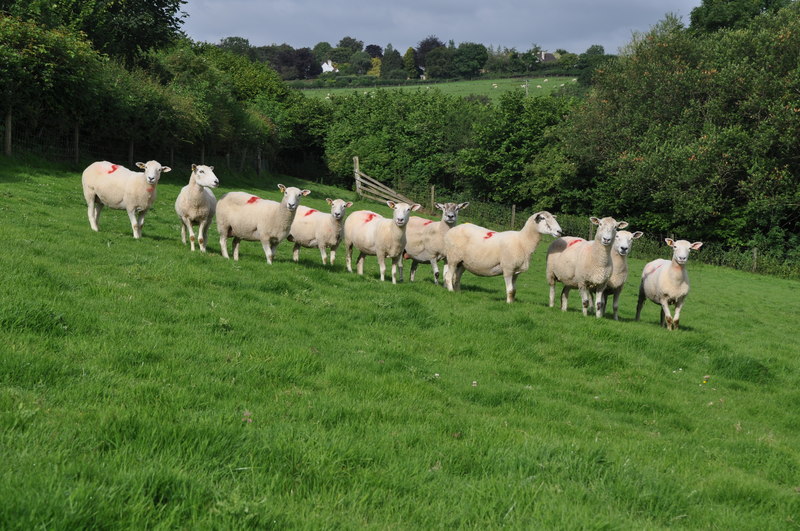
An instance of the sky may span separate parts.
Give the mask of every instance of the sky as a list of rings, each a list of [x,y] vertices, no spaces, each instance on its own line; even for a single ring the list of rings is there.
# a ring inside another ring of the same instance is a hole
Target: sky
[[[335,46],[345,35],[384,48],[389,43],[401,53],[432,34],[444,42],[471,42],[526,51],[536,44],[546,51],[561,49],[580,54],[595,43],[603,46],[606,53],[615,54],[630,41],[634,33],[647,31],[668,13],[677,14],[687,26],[691,10],[701,4],[701,0],[378,0],[366,2],[358,0],[333,1],[329,0],[188,0],[182,9],[187,15],[182,29],[192,40],[216,43],[226,37],[244,37],[254,46],[286,43],[295,48],[312,47],[322,41]]]

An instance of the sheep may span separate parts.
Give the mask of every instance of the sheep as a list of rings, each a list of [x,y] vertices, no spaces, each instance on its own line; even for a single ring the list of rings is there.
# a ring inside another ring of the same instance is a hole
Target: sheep
[[[327,257],[326,248],[330,248],[330,265],[334,264],[337,250],[343,236],[343,221],[345,209],[352,206],[352,202],[339,199],[326,198],[326,202],[331,206],[331,213],[326,213],[300,205],[297,210],[288,239],[294,242],[293,257],[294,262],[299,262],[299,252],[301,247],[318,247],[320,252],[323,265],[327,263]]]
[[[561,311],[567,311],[569,291],[573,288],[579,288],[581,295],[583,316],[588,315],[588,308],[594,304],[595,317],[600,318],[603,314],[603,304],[602,293],[612,273],[611,249],[617,230],[626,228],[629,224],[624,221],[617,222],[612,216],[603,218],[591,217],[590,221],[598,227],[594,240],[589,241],[573,237],[565,237],[555,240],[549,247],[547,253],[546,278],[550,286],[549,295],[549,306],[553,308],[555,299],[555,284],[557,280],[564,285],[561,296]]]
[[[628,270],[627,257],[630,251],[634,239],[640,238],[643,234],[640,230],[633,233],[625,230],[621,230],[617,232],[611,254],[612,262],[612,273],[607,283],[602,295],[603,311],[607,310],[607,299],[609,295],[613,294],[613,319],[618,321],[618,307],[620,295],[628,276]]]
[[[208,229],[215,215],[217,200],[210,188],[215,188],[219,185],[219,181],[213,171],[213,166],[198,165],[192,164],[192,171],[188,184],[182,188],[175,202],[175,210],[181,221],[181,242],[186,245],[186,236],[188,230],[191,251],[195,251],[195,243],[196,237],[192,226],[198,223],[198,239],[200,250],[206,252]]]
[[[104,206],[117,210],[125,209],[129,217],[135,239],[141,238],[145,214],[151,208],[156,197],[156,187],[162,173],[170,172],[171,168],[162,165],[154,160],[144,163],[138,161],[135,165],[145,171],[135,172],[124,167],[107,161],[100,161],[92,163],[83,171],[82,178],[83,193],[88,207],[88,216],[91,229],[95,232],[99,231],[99,217]]]
[[[672,260],[658,259],[645,264],[640,285],[636,316],[636,321],[640,320],[641,311],[646,298],[661,306],[660,324],[670,330],[678,330],[680,313],[686,297],[689,291],[689,281],[685,266],[691,250],[699,250],[704,242],[697,242],[691,243],[685,240],[675,241],[666,237],[665,243],[673,248]],[[670,304],[675,304],[674,316],[670,314]]]
[[[554,216],[548,212],[542,211],[530,216],[520,231],[495,232],[479,226],[467,223],[451,228],[445,235],[445,253],[447,264],[445,272],[445,286],[450,291],[460,291],[460,279],[465,270],[480,276],[492,276],[503,275],[506,287],[506,302],[511,303],[515,301],[517,276],[528,269],[531,255],[537,247],[542,233],[557,237],[561,236],[561,229]]]
[[[459,203],[451,203],[435,203],[436,208],[442,210],[442,218],[439,222],[414,216],[409,219],[406,231],[406,256],[412,260],[410,272],[410,281],[414,282],[417,266],[422,262],[430,262],[433,271],[435,285],[439,283],[439,274],[438,261],[444,259],[444,237],[447,231],[456,225],[458,212],[468,206],[469,202]]]
[[[357,270],[359,275],[363,275],[363,263],[366,255],[375,255],[378,261],[381,281],[385,279],[385,261],[387,257],[392,259],[392,284],[403,281],[403,256],[406,245],[406,227],[411,213],[422,207],[418,204],[396,203],[392,201],[387,201],[387,205],[393,209],[393,216],[391,220],[372,212],[364,210],[354,212],[348,216],[344,226],[347,271],[352,273],[352,256],[353,248],[357,247],[360,252],[357,262]]]
[[[278,202],[261,198],[245,192],[230,192],[221,197],[217,205],[217,226],[220,237],[221,254],[228,259],[227,238],[233,236],[233,252],[234,260],[238,260],[240,240],[261,241],[267,261],[271,265],[278,244],[288,237],[301,197],[309,194],[310,190],[288,187],[279,183],[278,187],[283,194],[282,200]]]

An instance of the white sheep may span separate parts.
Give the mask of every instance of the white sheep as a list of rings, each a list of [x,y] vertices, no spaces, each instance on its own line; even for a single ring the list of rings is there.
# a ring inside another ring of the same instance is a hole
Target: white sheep
[[[411,213],[422,207],[418,204],[396,203],[392,201],[387,201],[387,205],[393,209],[393,219],[388,219],[373,212],[363,210],[354,212],[347,217],[344,226],[347,271],[352,273],[352,253],[355,246],[360,252],[357,262],[357,270],[359,275],[363,275],[364,260],[366,255],[375,255],[378,261],[381,281],[385,279],[385,258],[392,258],[392,284],[403,280],[403,256],[406,244],[406,227]]]
[[[219,232],[222,255],[228,259],[227,238],[233,236],[233,250],[234,260],[238,260],[240,240],[261,241],[268,263],[271,264],[278,244],[287,238],[301,197],[310,194],[308,189],[301,190],[295,187],[288,187],[278,184],[283,196],[280,202],[260,198],[246,192],[230,192],[224,195],[217,204],[217,227]]]
[[[593,305],[596,317],[602,317],[603,313],[602,293],[612,273],[611,249],[618,229],[624,229],[629,223],[622,221],[618,222],[612,217],[601,218],[591,217],[589,221],[598,226],[594,240],[589,241],[573,237],[565,237],[555,240],[549,247],[547,253],[546,278],[550,286],[549,295],[549,306],[553,308],[555,299],[555,282],[560,282],[564,285],[561,296],[561,309],[566,312],[568,303],[568,295],[571,289],[578,288],[581,294],[583,315],[588,315],[589,308]]]
[[[219,186],[219,181],[213,171],[213,166],[199,165],[192,164],[192,172],[188,184],[182,188],[175,202],[175,210],[181,221],[181,242],[186,245],[188,230],[191,251],[195,251],[195,243],[196,237],[192,226],[198,224],[198,241],[201,252],[206,252],[208,229],[215,215],[217,201],[214,194],[210,189]]]
[[[616,235],[614,244],[611,251],[612,267],[612,273],[607,283],[602,295],[602,305],[604,313],[607,308],[607,299],[609,295],[613,294],[613,319],[618,321],[618,308],[620,295],[623,288],[628,277],[628,270],[627,257],[629,254],[634,240],[639,238],[644,234],[640,231],[632,232],[624,230],[619,230]]]
[[[466,208],[469,204],[468,202],[460,203],[451,203],[435,203],[436,208],[442,210],[442,217],[440,221],[435,221],[413,216],[409,220],[406,232],[406,256],[412,260],[410,272],[410,281],[414,281],[417,268],[421,262],[430,262],[434,276],[434,282],[438,285],[440,275],[439,274],[438,261],[445,258],[444,237],[447,231],[456,225],[459,210]]]
[[[352,206],[352,202],[339,199],[326,198],[326,202],[331,206],[331,213],[326,213],[300,205],[293,221],[288,239],[294,242],[293,257],[294,262],[299,262],[299,254],[301,246],[309,248],[317,247],[321,255],[322,263],[326,265],[327,259],[326,249],[330,247],[330,265],[334,264],[337,249],[343,237],[343,222],[345,209]]]
[[[640,285],[636,316],[636,321],[640,320],[641,311],[646,298],[661,306],[660,324],[670,330],[678,330],[680,313],[686,297],[689,291],[689,280],[685,267],[691,250],[697,250],[701,248],[702,242],[691,243],[685,240],[675,241],[667,237],[665,241],[673,250],[672,260],[658,259],[645,264]],[[670,304],[675,305],[674,316],[670,314]]]
[[[538,245],[542,234],[549,234],[558,238],[561,234],[561,229],[554,216],[548,212],[542,211],[530,216],[520,231],[495,232],[473,224],[467,223],[452,228],[445,234],[445,252],[447,263],[445,274],[445,285],[449,291],[460,291],[461,276],[465,270],[479,276],[492,276],[503,275],[506,287],[506,300],[509,304],[515,300],[517,276],[529,269],[530,257]]]
[[[82,184],[84,196],[88,207],[88,216],[91,230],[99,231],[98,221],[103,207],[107,206],[112,209],[123,209],[127,211],[135,239],[141,238],[145,214],[151,208],[156,197],[156,187],[162,173],[168,172],[172,169],[162,165],[156,161],[152,160],[146,163],[139,162],[135,165],[145,171],[135,172],[124,167],[107,161],[94,162],[85,169],[82,175]]]

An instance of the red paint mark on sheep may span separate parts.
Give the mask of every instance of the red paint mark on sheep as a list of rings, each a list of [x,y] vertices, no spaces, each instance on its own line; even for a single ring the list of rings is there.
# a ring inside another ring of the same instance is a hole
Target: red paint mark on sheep
[[[152,193],[153,192],[155,188],[151,186],[147,188],[148,193]]]
[[[256,196],[252,196],[249,200],[248,198],[247,204],[251,204],[257,202],[260,198]]]
[[[644,270],[643,277],[644,278],[645,278],[650,275],[657,270],[664,264],[660,263],[659,265],[652,267],[648,267]]]
[[[484,239],[488,239],[492,237],[495,233],[494,231],[490,231],[485,235]]]
[[[110,174],[115,172],[119,167],[119,165],[113,164],[111,165],[111,169],[106,173]]]
[[[373,220],[377,215],[378,214],[372,213],[368,213],[364,221],[366,223],[367,223]]]
[[[434,222],[432,221],[434,220],[429,220],[424,223],[423,222],[423,226],[426,226]]]
[[[309,209],[304,215],[304,216],[308,216],[314,213],[318,212],[318,211],[314,209]]]
[[[581,237],[570,242],[567,246],[567,248],[573,245],[584,241]]]

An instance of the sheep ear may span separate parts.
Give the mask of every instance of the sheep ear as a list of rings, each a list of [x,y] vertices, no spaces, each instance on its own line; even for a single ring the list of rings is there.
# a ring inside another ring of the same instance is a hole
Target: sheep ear
[[[422,206],[419,204],[415,204],[411,205],[411,211],[416,211],[420,209],[421,209]]]
[[[349,208],[350,207],[354,204],[353,203],[352,201],[348,201],[345,206]]]
[[[386,203],[391,209],[395,209],[396,205],[395,201],[387,200]]]
[[[617,223],[617,229],[625,229],[627,226],[628,228],[629,223],[625,221],[620,221],[622,222]]]
[[[193,172],[197,170],[197,165],[193,163],[191,167]]]
[[[301,192],[302,195],[305,196],[309,195],[311,192],[311,191],[307,189],[303,189]]]
[[[703,243],[704,242],[695,242],[691,244],[690,248],[693,250],[698,250],[702,247]]]
[[[285,192],[286,188],[283,184],[278,184],[277,186],[281,192]]]
[[[142,162],[137,162],[136,165],[139,168],[144,169],[146,165]]]
[[[171,167],[163,166],[161,168],[161,172],[164,173],[170,172],[171,171]]]
[[[469,202],[463,202],[458,205],[457,208],[459,210],[467,208],[469,206]]]
[[[209,166],[209,168],[212,172],[214,170],[214,166]]]
[[[327,204],[331,205],[333,204],[333,200],[330,198],[326,198],[326,200]]]
[[[637,231],[633,233],[632,237],[635,239],[637,239],[643,236],[645,234],[641,231]]]
[[[596,225],[600,225],[600,220],[596,217],[593,216],[589,218],[591,223],[592,223]]]
[[[444,204],[437,202],[435,203],[434,204],[435,208],[442,210],[445,210],[446,206]]]
[[[665,238],[665,242],[668,246],[673,247],[674,245],[674,241],[670,238]]]

